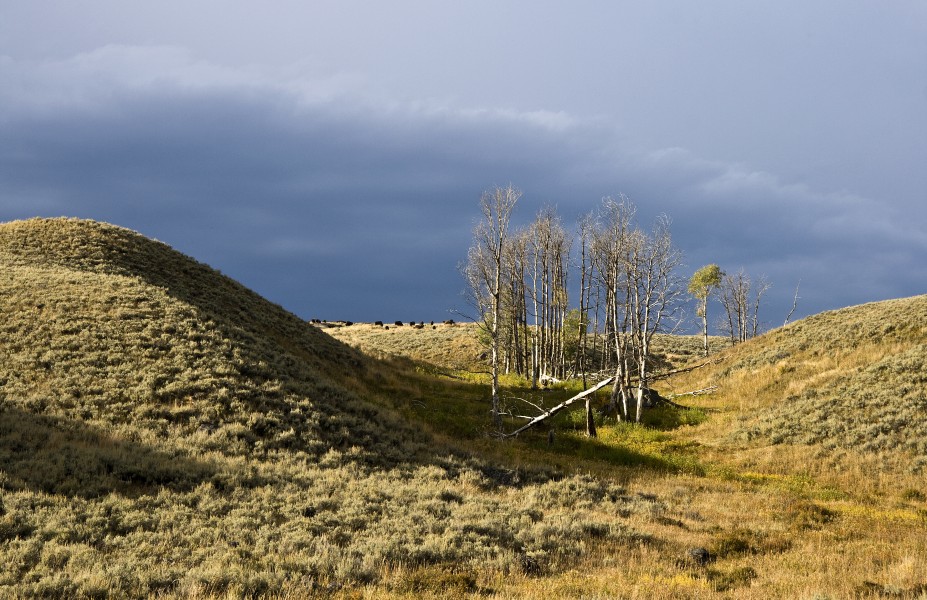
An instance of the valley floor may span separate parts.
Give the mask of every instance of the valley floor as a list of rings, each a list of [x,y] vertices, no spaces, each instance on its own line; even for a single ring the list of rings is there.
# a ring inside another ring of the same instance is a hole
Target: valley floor
[[[747,439],[737,433],[745,417],[763,398],[754,388],[748,401],[742,389],[723,388],[712,394],[677,398],[692,410],[661,408],[648,412],[644,426],[601,421],[596,439],[585,438],[581,410],[561,417],[551,427],[506,441],[491,440],[471,416],[485,414],[486,390],[479,385],[448,381],[450,392],[421,382],[406,413],[441,437],[497,464],[587,474],[616,483],[650,507],[630,513],[627,525],[640,535],[632,541],[593,543],[574,564],[538,576],[447,569],[389,571],[380,586],[351,591],[345,595],[404,597],[468,593],[487,597],[680,598],[927,598],[927,487],[923,471],[910,468],[914,457],[899,448],[877,453]],[[661,392],[668,395],[708,387],[710,375],[692,373],[662,382]],[[566,386],[558,390],[534,393],[530,401],[550,406],[578,390]],[[513,403],[533,392],[516,384],[506,392]],[[710,558],[703,562],[692,557],[703,548]],[[546,433],[556,430],[552,447]],[[564,508],[563,519],[571,518],[570,507]],[[440,368],[429,376],[443,377]],[[763,385],[755,376],[751,385]]]

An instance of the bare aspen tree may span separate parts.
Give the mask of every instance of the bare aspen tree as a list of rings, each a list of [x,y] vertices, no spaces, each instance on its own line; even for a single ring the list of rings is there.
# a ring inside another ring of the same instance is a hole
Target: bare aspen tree
[[[591,351],[591,356],[594,360],[598,355],[599,349],[599,326],[601,309],[602,303],[601,299],[602,291],[602,286],[595,282],[595,271],[594,254],[590,255],[590,287],[595,289],[595,297],[594,304],[591,306],[593,318],[592,326],[593,336],[593,343]],[[602,357],[598,363],[599,370],[606,370],[605,361],[607,358],[607,352],[604,348],[601,353]],[[592,294],[590,290],[590,304],[592,301]]]
[[[480,200],[481,220],[473,230],[473,243],[468,254],[468,261],[465,272],[472,295],[480,310],[483,324],[490,338],[492,418],[495,427],[501,431],[502,421],[499,394],[499,371],[500,329],[506,247],[509,237],[509,227],[512,211],[522,193],[510,184],[505,187],[496,187],[483,193]]]
[[[681,283],[675,273],[681,261],[681,255],[672,242],[669,227],[669,219],[664,215],[659,218],[651,235],[641,234],[638,243],[633,245],[635,256],[631,273],[633,290],[632,329],[636,342],[635,346],[638,363],[638,380],[636,421],[640,423],[645,392],[649,391],[652,337],[663,328],[664,323],[675,315],[682,289]]]
[[[605,296],[604,335],[606,348],[614,353],[616,371],[608,410],[615,411],[620,401],[623,415],[627,417],[627,397],[630,380],[627,351],[628,343],[627,331],[630,322],[629,281],[628,275],[630,248],[632,241],[632,224],[635,208],[625,197],[618,201],[611,198],[605,198],[600,209],[599,216],[592,235],[592,255],[596,276]]]
[[[796,309],[799,298],[799,289],[801,281],[800,280],[796,286],[793,298],[793,302],[782,326],[788,325]]]
[[[758,317],[760,306],[762,296],[768,291],[771,285],[766,279],[764,275],[758,282],[755,289],[752,307],[752,333],[751,337],[756,337],[759,332],[759,319]]]
[[[536,242],[536,223],[530,227],[527,236],[529,241],[531,266],[529,273],[531,281],[530,287],[526,287],[530,294],[533,308],[532,314],[534,323],[531,333],[531,356],[530,377],[532,390],[537,388],[541,372],[541,352],[540,323],[541,313],[539,309],[540,301],[539,287],[541,283],[541,265],[540,246]]]
[[[580,274],[579,305],[579,313],[577,337],[577,347],[574,367],[574,371],[580,373],[584,391],[587,387],[587,366],[586,362],[589,321],[589,314],[591,297],[593,266],[591,254],[591,247],[595,224],[594,216],[590,213],[581,219],[579,223],[580,258],[579,266]],[[585,415],[586,433],[588,437],[596,437],[597,435],[591,397],[587,397],[585,403]]]
[[[579,308],[580,318],[578,336],[578,348],[576,358],[575,370],[581,374],[583,389],[587,387],[587,364],[586,360],[589,323],[589,315],[591,298],[593,267],[591,248],[595,225],[593,214],[588,214],[580,220],[579,227],[580,251],[580,287]],[[587,413],[587,422],[590,417]]]
[[[525,285],[527,262],[527,256],[528,236],[526,231],[522,230],[509,237],[511,242],[507,245],[505,274],[507,279],[506,310],[508,331],[507,336],[510,341],[506,351],[514,371],[520,375],[527,373],[529,357],[529,350],[527,322],[527,292]]]

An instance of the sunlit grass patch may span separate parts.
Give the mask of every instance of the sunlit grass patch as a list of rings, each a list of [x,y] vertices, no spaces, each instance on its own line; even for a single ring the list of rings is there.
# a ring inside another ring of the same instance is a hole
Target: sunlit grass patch
[[[828,508],[837,514],[855,518],[893,522],[907,522],[927,525],[927,513],[924,508],[898,507],[885,507],[845,502],[837,502],[828,504]]]

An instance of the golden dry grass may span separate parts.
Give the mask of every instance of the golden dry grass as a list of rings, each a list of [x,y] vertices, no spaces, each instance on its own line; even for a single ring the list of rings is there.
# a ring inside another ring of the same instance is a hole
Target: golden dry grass
[[[599,440],[586,440],[569,414],[556,422],[556,443],[548,448],[546,430],[501,443],[484,435],[486,387],[479,381],[449,379],[408,359],[429,361],[443,374],[453,369],[476,370],[464,326],[387,331],[360,324],[331,332],[377,356],[402,356],[384,361],[368,358],[205,266],[130,231],[87,221],[37,220],[0,225],[0,501],[0,597],[214,597],[753,598],[921,597],[927,587],[927,489],[915,461],[923,452],[908,442],[918,426],[878,434],[876,450],[845,443],[847,430],[823,424],[812,439],[774,436],[820,409],[822,396],[855,428],[866,428],[877,416],[853,420],[869,383],[895,388],[901,417],[923,394],[919,348],[924,343],[923,298],[823,314],[722,353],[720,362],[662,382],[664,394],[718,385],[716,394],[680,399],[698,410],[650,412],[647,427],[602,422]],[[508,401],[525,394],[549,404],[574,392],[572,387],[532,393],[510,381]],[[666,354],[678,361],[697,357],[697,343],[666,338]],[[686,560],[689,548],[705,547],[714,558],[703,566]]]
[[[285,588],[320,594],[377,581],[391,568],[450,564],[502,573],[555,570],[582,557],[588,539],[619,544],[638,536],[626,523],[637,508],[633,497],[615,484],[574,475],[496,466],[445,447],[399,417],[411,385],[428,385],[424,379],[369,359],[211,269],[136,233],[99,223],[71,220],[36,220],[0,226],[0,311],[3,315],[0,373],[0,591],[15,596],[108,597],[205,594],[261,595]],[[566,496],[589,506],[570,520],[559,519]]]
[[[486,373],[489,369],[487,346],[482,343],[478,324],[470,322],[448,324],[442,323],[418,323],[418,328],[406,323],[398,326],[394,323],[379,325],[367,323],[357,323],[347,326],[341,321],[321,325],[322,330],[339,340],[372,356],[381,357],[401,357],[432,365],[444,371],[473,374]],[[658,334],[653,338],[654,354],[658,369],[669,370],[698,359],[702,354],[702,337]],[[727,341],[722,338],[711,336],[711,348],[725,347]]]
[[[443,323],[421,323],[418,328],[406,323],[398,327],[395,323],[386,323],[382,326],[368,323],[359,323],[348,326],[338,323],[325,327],[324,331],[339,340],[372,356],[381,357],[397,356],[427,363],[446,370],[472,372],[485,372],[488,368],[485,358],[485,348],[479,343],[477,325],[473,323],[461,323],[447,324]]]
[[[697,436],[723,454],[736,447],[740,463],[755,463],[780,472],[807,472],[847,489],[870,490],[904,486],[923,477],[927,458],[927,367],[927,295],[858,306],[818,315],[775,331],[722,354],[721,362],[673,379],[668,383],[675,392],[718,385],[718,393],[696,399],[690,403],[719,412]]]

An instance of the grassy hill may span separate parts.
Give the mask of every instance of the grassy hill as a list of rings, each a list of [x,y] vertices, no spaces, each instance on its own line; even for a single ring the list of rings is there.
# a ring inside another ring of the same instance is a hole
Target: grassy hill
[[[585,478],[501,469],[444,449],[398,416],[384,399],[400,381],[391,367],[372,361],[206,266],[131,231],[94,222],[56,219],[6,223],[0,228],[0,480],[0,591],[17,596],[119,597],[158,594],[254,594],[288,589],[322,594],[383,578],[388,571],[454,563],[460,584],[472,587],[476,571],[519,573],[552,568],[581,554],[589,541],[623,543],[638,537],[626,523],[635,510],[635,499],[617,486]],[[551,518],[562,511],[566,497],[584,505],[569,522]]]
[[[834,479],[843,471],[845,484],[858,475],[857,487],[874,488],[879,477],[865,476],[865,472],[905,474],[921,478],[927,465],[927,322],[927,295],[868,304],[823,313],[783,327],[726,352],[718,363],[670,381],[675,391],[719,385],[718,394],[694,403],[719,410],[723,414],[714,420],[711,433],[727,445],[745,448],[748,455],[767,454],[769,463],[786,452],[798,452],[808,457],[798,467]],[[773,446],[783,446],[780,452],[770,453]]]
[[[586,439],[567,414],[550,427],[504,442],[486,436],[486,386],[477,378],[447,379],[448,369],[476,370],[465,326],[383,329],[361,325],[321,331],[204,265],[138,233],[88,220],[38,219],[0,226],[0,597],[531,597],[770,598],[917,597],[927,590],[927,496],[922,471],[922,437],[924,298],[903,300],[820,315],[719,353],[717,363],[662,381],[660,391],[677,393],[717,386],[715,394],[677,398],[694,409],[651,411],[646,427],[602,421],[599,439]],[[576,391],[574,383],[535,393],[515,384],[505,390],[507,402],[553,403]],[[666,355],[672,365],[697,356],[697,344],[665,337]],[[692,548],[707,549],[709,562],[692,561]],[[325,334],[328,330],[366,353]],[[419,368],[409,358],[439,366]]]
[[[486,349],[479,341],[477,326],[473,323],[461,323],[447,324],[443,323],[427,324],[420,328],[413,327],[408,323],[398,326],[391,322],[383,326],[367,323],[358,323],[347,326],[341,323],[327,324],[323,330],[335,338],[372,356],[387,357],[396,356],[427,363],[446,370],[480,372],[487,370]]]
[[[827,448],[849,448],[875,453],[886,450],[907,450],[914,456],[909,468],[920,472],[927,464],[927,312],[927,295],[865,305],[814,316],[765,338],[760,360],[740,361],[729,366],[732,375],[739,370],[772,370],[788,379],[780,402],[761,411],[756,419],[746,419],[739,429],[747,436],[764,435],[775,441],[822,445]]]
[[[370,355],[384,357],[397,356],[429,364],[445,370],[475,373],[486,372],[489,367],[486,345],[480,342],[480,332],[478,323],[420,323],[421,327],[414,327],[407,323],[400,325],[388,323],[382,326],[368,323],[355,323],[348,326],[343,322],[334,322],[321,325],[324,331],[337,339]],[[687,362],[702,356],[702,336],[690,336],[657,334],[654,338],[654,353],[659,366],[666,370],[682,366]],[[726,339],[711,336],[711,348],[720,348],[726,345]]]

